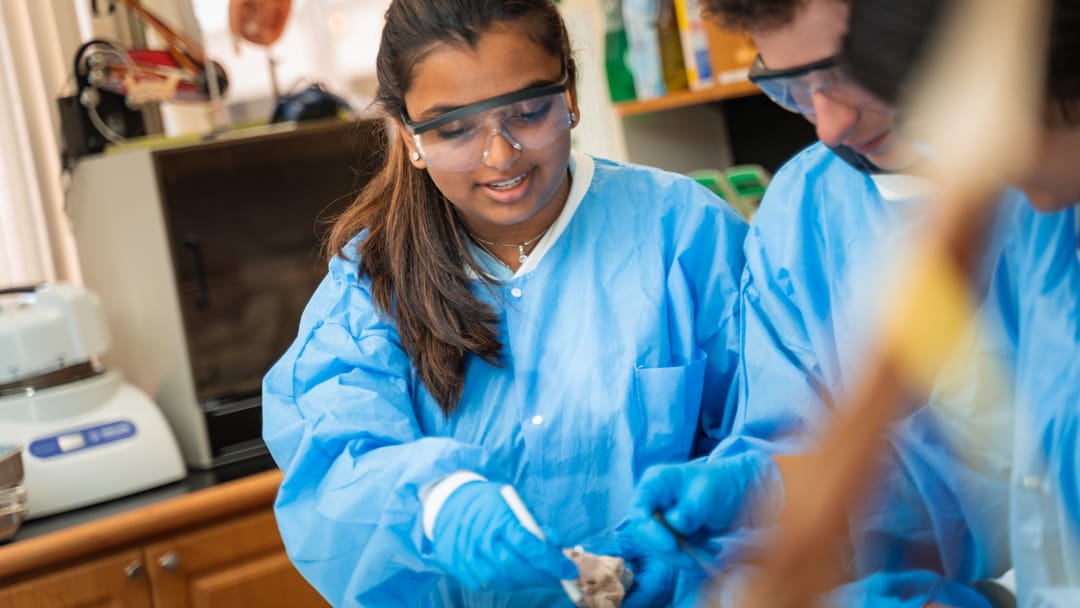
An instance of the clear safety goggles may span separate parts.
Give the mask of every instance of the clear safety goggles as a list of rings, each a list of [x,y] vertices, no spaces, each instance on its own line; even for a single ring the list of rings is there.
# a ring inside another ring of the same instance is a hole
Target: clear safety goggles
[[[428,165],[448,171],[469,171],[485,163],[489,155],[492,142],[497,135],[503,137],[517,156],[524,150],[542,149],[553,142],[570,128],[572,121],[566,94],[567,78],[565,73],[557,83],[524,89],[457,108],[426,121],[414,122],[403,114],[402,119],[406,128],[412,136],[420,153]]]
[[[889,112],[890,108],[856,83],[850,80],[839,66],[838,58],[834,57],[784,70],[770,70],[765,65],[759,53],[755,58],[748,75],[749,80],[756,85],[773,101],[787,110],[809,116],[814,116],[816,112],[813,103],[814,93],[820,93],[841,104],[861,110],[870,110],[880,112]]]

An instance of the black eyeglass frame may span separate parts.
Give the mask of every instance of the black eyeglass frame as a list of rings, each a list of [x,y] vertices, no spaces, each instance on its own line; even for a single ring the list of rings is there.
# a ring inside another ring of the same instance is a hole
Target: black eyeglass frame
[[[766,67],[759,52],[755,57],[748,74],[748,80],[753,83],[776,79],[797,77],[817,71],[836,67],[839,63],[839,56],[834,56],[806,64],[781,70],[772,70]]]
[[[401,118],[404,124],[412,135],[418,135],[457,120],[483,112],[501,106],[564,92],[568,89],[568,75],[565,70],[558,81],[552,84],[530,87],[473,103],[444,113],[430,120],[418,122],[411,121],[403,110]]]

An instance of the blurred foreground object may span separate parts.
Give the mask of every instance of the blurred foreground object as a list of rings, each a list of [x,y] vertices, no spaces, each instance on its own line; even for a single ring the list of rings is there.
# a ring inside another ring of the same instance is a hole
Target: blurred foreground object
[[[837,418],[821,439],[819,449],[806,457],[788,461],[785,470],[786,508],[775,540],[751,581],[742,605],[775,608],[814,605],[819,594],[842,582],[844,570],[832,539],[844,530],[847,507],[861,500],[891,421],[900,415],[904,397],[914,393],[926,395],[972,319],[976,303],[969,290],[994,201],[1003,181],[1025,169],[1032,157],[1041,61],[1047,14],[1047,3],[1029,0],[959,1],[931,68],[925,72],[908,110],[919,130],[913,136],[938,154],[932,166],[921,167],[921,172],[939,183],[941,190],[934,209],[936,217],[899,281],[880,330],[877,349],[862,380],[850,393]]]

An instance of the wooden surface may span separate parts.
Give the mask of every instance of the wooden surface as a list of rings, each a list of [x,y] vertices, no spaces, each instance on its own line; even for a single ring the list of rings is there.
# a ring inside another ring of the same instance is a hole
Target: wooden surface
[[[682,91],[649,100],[641,101],[626,102],[615,105],[616,112],[623,117],[643,114],[700,104],[759,93],[760,89],[748,81],[742,81],[724,85],[714,85],[704,89],[693,91]]]
[[[154,608],[182,608],[193,606],[204,608],[230,608],[238,606],[256,606],[311,607],[327,606],[315,590],[300,576],[286,556],[272,512],[268,509],[149,545],[145,547],[146,565],[151,584]]]
[[[0,608],[58,608],[72,606],[110,608],[151,608],[150,592],[147,578],[141,568],[142,553],[135,548],[114,555],[8,587],[0,586]]]
[[[747,36],[724,31],[711,21],[706,20],[714,80],[714,84],[706,88],[692,91],[680,91],[650,100],[626,102],[615,105],[616,112],[621,116],[629,116],[700,104],[759,93],[760,89],[746,79],[746,74],[757,52],[754,46]]]
[[[121,549],[182,531],[193,526],[208,524],[241,514],[269,507],[272,503],[281,480],[281,471],[271,470],[226,483],[129,512],[123,513],[42,536],[19,541],[0,547],[0,579],[25,575],[47,567],[52,568],[78,560],[91,559],[103,553]]]

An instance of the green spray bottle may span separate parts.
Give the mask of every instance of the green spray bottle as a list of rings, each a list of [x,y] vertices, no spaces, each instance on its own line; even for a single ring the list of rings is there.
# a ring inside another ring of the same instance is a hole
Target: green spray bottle
[[[605,20],[605,37],[604,42],[605,68],[610,98],[613,103],[632,101],[636,98],[632,73],[628,63],[629,46],[624,24],[621,0],[603,0],[603,4]]]

